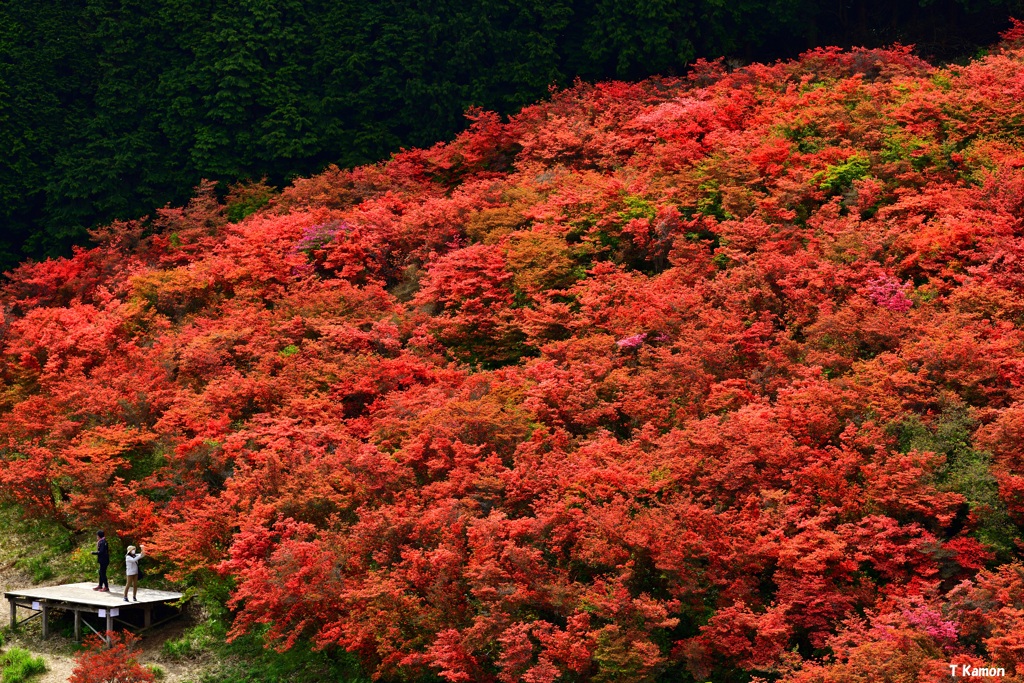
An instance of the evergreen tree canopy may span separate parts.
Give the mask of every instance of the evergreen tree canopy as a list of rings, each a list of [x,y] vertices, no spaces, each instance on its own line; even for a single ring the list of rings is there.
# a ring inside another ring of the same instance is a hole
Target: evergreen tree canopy
[[[0,264],[10,266],[25,255],[59,254],[97,224],[144,215],[169,202],[183,202],[203,177],[222,182],[265,177],[276,186],[335,164],[351,166],[383,158],[402,147],[430,145],[465,128],[464,112],[473,105],[507,114],[545,95],[551,85],[568,86],[575,79],[635,78],[680,72],[696,57],[732,56],[743,60],[785,58],[816,44],[876,45],[898,41],[917,43],[923,54],[942,58],[967,54],[992,41],[1021,0],[855,0],[849,3],[820,3],[809,0],[585,0],[392,0],[385,2],[293,0],[6,0],[0,8],[0,211]]]

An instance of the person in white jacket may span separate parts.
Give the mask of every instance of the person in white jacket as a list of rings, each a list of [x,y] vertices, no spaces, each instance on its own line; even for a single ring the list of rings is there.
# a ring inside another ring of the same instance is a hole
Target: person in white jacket
[[[128,545],[126,559],[126,580],[124,592],[124,601],[129,601],[128,594],[129,586],[133,589],[132,599],[137,602],[137,596],[139,569],[138,564],[139,560],[145,556],[144,549],[140,543],[139,552],[137,555],[135,545]]]

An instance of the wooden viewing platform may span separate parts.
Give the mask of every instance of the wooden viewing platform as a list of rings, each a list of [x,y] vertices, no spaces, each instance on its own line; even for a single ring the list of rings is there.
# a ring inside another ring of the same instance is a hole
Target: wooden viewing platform
[[[138,601],[127,602],[123,601],[123,587],[112,587],[110,592],[93,591],[93,582],[81,583],[7,591],[4,595],[10,606],[10,625],[12,629],[42,614],[42,635],[44,639],[49,638],[49,616],[52,610],[74,611],[75,640],[81,639],[81,627],[83,623],[93,632],[105,639],[105,631],[113,631],[114,621],[140,632],[161,624],[177,616],[177,612],[154,623],[153,616],[155,609],[181,599],[183,594],[175,592],[138,588]],[[117,617],[125,612],[142,610],[142,625],[132,624]],[[104,634],[98,631],[83,617],[94,614],[106,620]],[[19,622],[17,616],[17,607],[34,611],[29,616]]]

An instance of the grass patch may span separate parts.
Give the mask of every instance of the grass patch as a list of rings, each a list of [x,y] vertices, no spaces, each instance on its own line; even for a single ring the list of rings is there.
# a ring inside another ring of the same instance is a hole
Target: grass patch
[[[181,637],[166,641],[162,649],[164,655],[176,659],[184,659],[193,658],[223,645],[226,638],[227,630],[223,623],[218,619],[211,619],[183,632]]]
[[[339,683],[369,683],[370,679],[362,673],[355,656],[338,648],[317,652],[310,651],[308,643],[299,642],[286,653],[264,648],[261,634],[253,634],[239,639],[221,649],[222,663],[217,669],[207,672],[200,678],[200,683],[320,683],[324,681],[335,681]]]
[[[319,683],[323,681],[336,681],[340,683],[369,683],[369,678],[363,675],[355,656],[337,648],[321,652],[312,652],[307,643],[298,643],[290,650],[282,653],[264,647],[262,633],[251,634],[226,644],[226,625],[218,618],[213,618],[188,630],[180,638],[164,642],[163,655],[178,659],[196,658],[204,654],[212,654],[218,663],[215,668],[205,671],[196,683]]]
[[[21,683],[28,680],[32,677],[43,673],[47,670],[44,660],[40,657],[33,657],[28,651],[21,648],[13,648],[0,656],[0,683]]]
[[[54,576],[54,571],[50,564],[51,556],[48,552],[43,554],[19,559],[15,563],[16,568],[30,575],[34,583],[39,583],[48,580]]]

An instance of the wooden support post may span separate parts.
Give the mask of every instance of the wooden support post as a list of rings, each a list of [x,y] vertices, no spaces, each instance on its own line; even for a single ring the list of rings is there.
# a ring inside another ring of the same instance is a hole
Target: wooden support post
[[[76,609],[74,611],[74,637],[76,642],[81,641],[81,614],[80,610]]]
[[[42,637],[45,641],[49,636],[49,623],[48,619],[49,615],[49,606],[45,603],[41,604],[42,618]]]
[[[10,607],[10,627],[12,631],[16,629],[17,625],[17,604],[15,598],[8,598]]]
[[[111,608],[107,608],[106,613],[106,631],[109,632],[113,631],[113,617]],[[110,643],[109,639],[109,635],[108,634],[106,637],[109,646]]]
[[[151,627],[152,623],[152,609],[149,605],[144,608],[144,628],[147,629]]]

